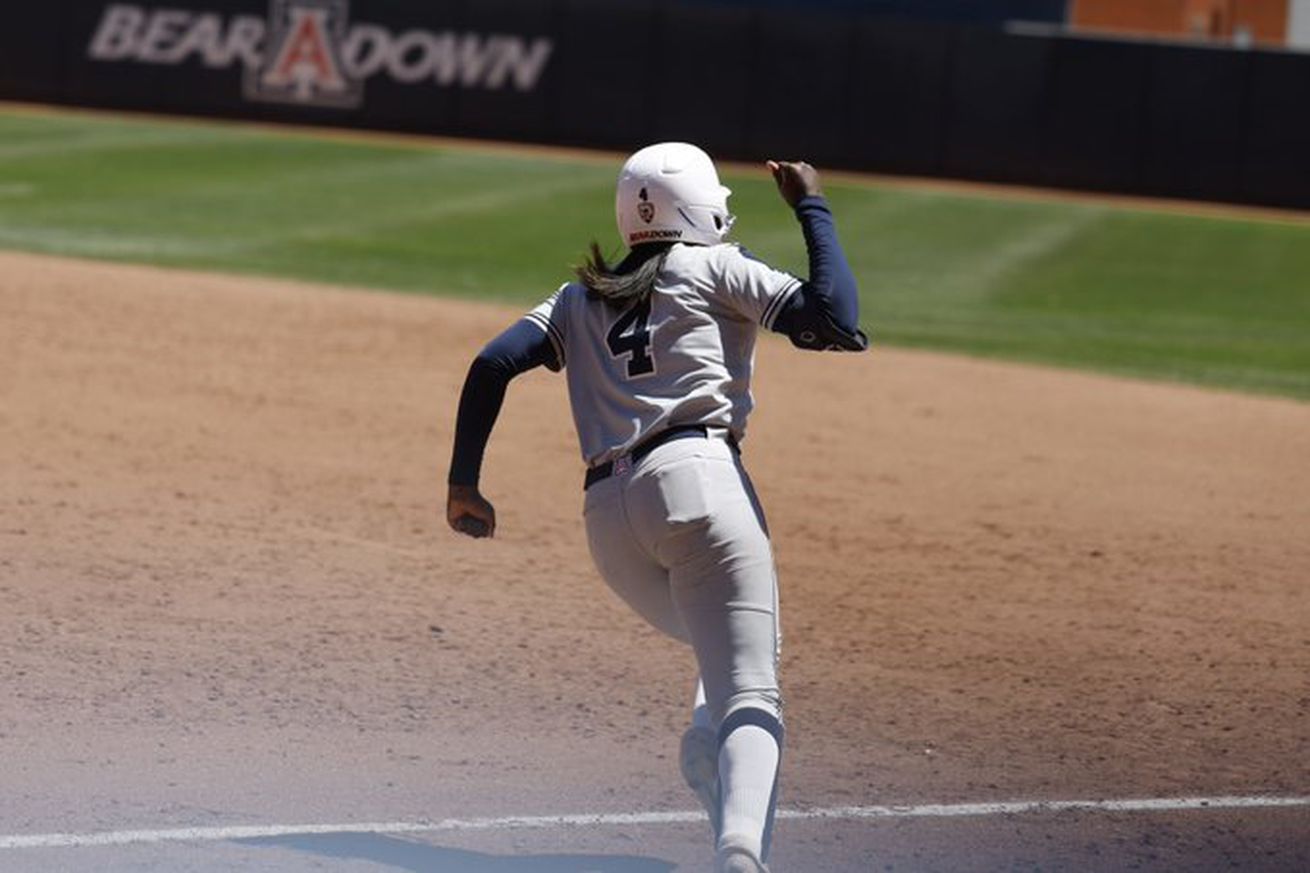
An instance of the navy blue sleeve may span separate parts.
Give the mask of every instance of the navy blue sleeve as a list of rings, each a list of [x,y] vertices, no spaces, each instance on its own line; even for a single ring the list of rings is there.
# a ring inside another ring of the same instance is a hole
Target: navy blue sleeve
[[[545,332],[530,321],[524,319],[517,322],[489,343],[474,360],[468,372],[460,397],[448,484],[477,486],[486,446],[492,429],[500,411],[508,384],[517,375],[544,364],[559,369],[556,353]]]
[[[825,199],[821,197],[806,197],[794,208],[803,230],[809,261],[809,279],[791,297],[772,325],[774,331],[787,334],[796,346],[808,349],[862,351],[868,348],[868,337],[859,329],[859,307],[858,286],[837,237],[833,218]]]

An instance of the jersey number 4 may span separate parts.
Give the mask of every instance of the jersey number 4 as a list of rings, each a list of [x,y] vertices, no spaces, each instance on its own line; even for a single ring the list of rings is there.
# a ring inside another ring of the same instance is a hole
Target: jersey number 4
[[[616,358],[628,356],[627,367],[627,379],[650,374],[655,372],[655,363],[650,353],[651,333],[648,325],[651,312],[651,302],[649,298],[628,309],[618,318],[607,334],[607,346],[612,356]]]

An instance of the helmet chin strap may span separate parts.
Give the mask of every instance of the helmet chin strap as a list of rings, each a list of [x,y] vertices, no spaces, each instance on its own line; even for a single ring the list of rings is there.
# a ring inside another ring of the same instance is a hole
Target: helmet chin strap
[[[713,217],[715,228],[719,241],[723,241],[729,234],[736,221],[736,216],[730,213],[725,213],[721,215],[715,214]]]
[[[736,216],[726,212],[719,212],[718,207],[700,206],[680,206],[677,211],[681,217],[692,230],[701,234],[709,232],[713,234],[716,242],[721,242],[729,233],[736,220]],[[708,227],[704,227],[693,218],[689,211],[697,215],[701,222],[712,222],[712,232]],[[700,244],[706,244],[705,240],[700,240]]]

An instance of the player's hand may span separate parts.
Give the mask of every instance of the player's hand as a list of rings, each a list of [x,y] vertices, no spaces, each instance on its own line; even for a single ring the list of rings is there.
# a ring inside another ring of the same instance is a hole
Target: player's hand
[[[790,162],[768,160],[766,165],[771,173],[785,202],[793,208],[805,197],[823,195],[817,170],[806,162]]]
[[[475,538],[492,537],[495,529],[495,510],[491,503],[480,494],[476,486],[460,485],[449,485],[447,508],[447,520],[452,529],[458,532]]]

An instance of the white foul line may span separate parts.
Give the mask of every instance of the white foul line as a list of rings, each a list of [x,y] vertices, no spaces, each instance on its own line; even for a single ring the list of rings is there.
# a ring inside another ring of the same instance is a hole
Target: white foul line
[[[266,825],[127,830],[102,832],[0,835],[0,849],[64,848],[186,841],[220,841],[288,836],[354,833],[400,834],[603,826],[680,824],[706,820],[703,812],[668,812],[575,814],[547,816],[522,816],[407,822],[363,822],[340,824]],[[839,807],[780,810],[777,817],[790,820],[859,820],[925,817],[975,817],[1079,811],[1102,812],[1152,812],[1310,807],[1310,797],[1219,796],[1209,797],[1151,798],[1111,800],[1065,800],[982,803]]]

